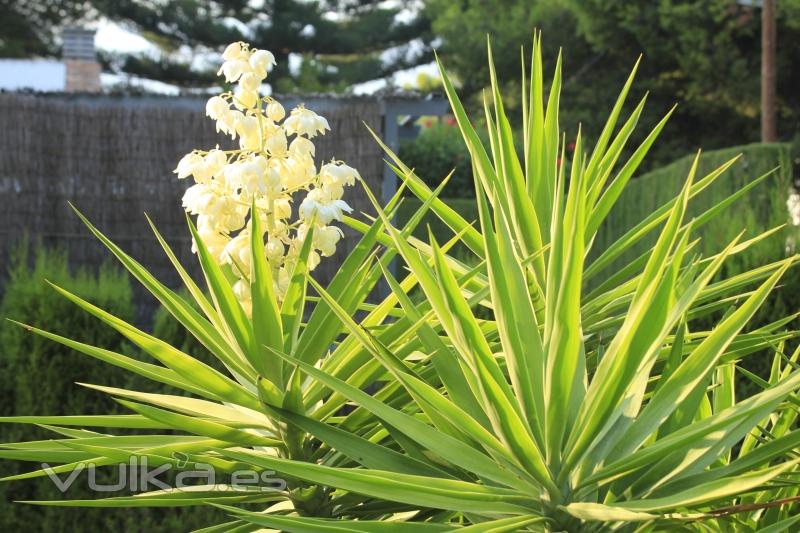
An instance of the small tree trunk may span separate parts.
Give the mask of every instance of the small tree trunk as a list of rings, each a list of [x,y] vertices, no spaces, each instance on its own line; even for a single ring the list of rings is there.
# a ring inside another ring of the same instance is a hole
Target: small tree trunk
[[[776,25],[775,18],[776,0],[763,0],[762,9],[762,51],[761,94],[761,136],[762,142],[777,142],[776,111],[776,69],[775,65],[776,43]]]

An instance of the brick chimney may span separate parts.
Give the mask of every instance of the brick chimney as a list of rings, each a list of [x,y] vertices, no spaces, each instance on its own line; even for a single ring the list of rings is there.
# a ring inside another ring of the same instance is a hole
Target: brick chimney
[[[81,28],[65,28],[62,35],[63,39],[63,57],[66,68],[65,92],[85,92],[96,93],[101,91],[100,77],[101,68],[96,59],[94,43],[95,31]]]

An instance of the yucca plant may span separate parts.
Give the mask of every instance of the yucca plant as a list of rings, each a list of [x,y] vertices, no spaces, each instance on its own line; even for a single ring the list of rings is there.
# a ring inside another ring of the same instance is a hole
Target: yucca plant
[[[132,416],[17,418],[13,421],[52,424],[62,440],[4,445],[9,458],[64,463],[54,470],[68,473],[85,461],[114,465],[136,456],[186,469],[186,458],[227,473],[246,469],[287,479],[284,490],[261,491],[259,486],[233,493],[230,485],[163,491],[90,501],[39,502],[54,505],[133,506],[223,504],[234,519],[203,531],[251,531],[268,528],[290,531],[525,531],[790,530],[798,520],[796,404],[798,351],[783,352],[796,333],[783,330],[793,317],[742,332],[796,256],[723,280],[717,274],[726,257],[742,252],[777,229],[725,243],[716,255],[701,258],[694,250],[702,224],[721,213],[759,180],[692,220],[684,220],[687,204],[736,162],[732,160],[704,177],[691,170],[681,193],[587,263],[594,235],[666,123],[669,112],[624,162],[619,162],[644,105],[644,98],[618,127],[633,77],[632,73],[593,149],[587,150],[579,133],[568,174],[563,163],[566,143],[559,130],[560,58],[545,100],[540,35],[535,36],[529,78],[523,81],[523,156],[520,160],[493,69],[484,111],[490,143],[484,148],[443,68],[442,80],[472,159],[480,219],[478,228],[450,208],[387,148],[387,153],[404,186],[423,201],[423,209],[402,229],[391,225],[399,194],[370,222],[344,217],[363,237],[326,289],[312,279],[300,260],[278,311],[275,296],[258,290],[269,275],[260,238],[252,238],[252,317],[242,310],[233,293],[231,278],[217,266],[195,231],[210,300],[166,249],[202,313],[160,283],[89,224],[119,259],[229,370],[223,374],[60,289],[68,297],[122,333],[162,364],[148,365],[33,328],[35,332],[194,396],[173,396],[98,387],[138,413]],[[427,209],[451,227],[456,237],[444,244],[409,237]],[[757,377],[737,365],[744,356],[766,353],[775,360],[770,377]],[[660,234],[649,252],[621,267],[614,263],[628,248],[656,230]],[[156,430],[161,433],[128,436],[69,429],[68,425]],[[365,304],[366,297],[382,275],[392,291],[377,304]],[[755,382],[762,391],[746,399],[736,395],[736,376]],[[447,252],[459,242],[476,255],[472,267]],[[714,330],[694,330],[694,319],[721,316]],[[396,256],[403,260],[404,276],[398,280],[387,267]],[[260,504],[259,512],[233,505],[242,503]],[[425,293],[422,302],[409,296],[418,287]],[[306,301],[315,308],[303,319]]]

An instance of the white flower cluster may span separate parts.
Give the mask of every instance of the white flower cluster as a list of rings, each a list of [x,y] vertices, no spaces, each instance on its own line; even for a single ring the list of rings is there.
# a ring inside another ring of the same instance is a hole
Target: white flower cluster
[[[251,218],[258,215],[264,235],[267,258],[272,268],[276,293],[280,299],[284,295],[301,247],[313,221],[313,246],[308,264],[310,269],[316,268],[321,256],[332,256],[343,234],[339,228],[330,224],[352,210],[342,198],[344,187],[353,185],[360,176],[356,170],[341,162],[332,161],[316,169],[313,138],[330,130],[327,120],[301,105],[292,110],[288,117],[278,101],[260,94],[259,89],[268,72],[276,63],[269,51],[250,49],[246,43],[232,43],[223,54],[224,62],[219,72],[229,82],[239,84],[235,91],[212,97],[206,105],[206,114],[216,121],[216,129],[239,141],[239,150],[193,151],[182,158],[174,171],[180,179],[192,176],[195,183],[184,194],[183,205],[187,212],[197,216],[197,227],[200,238],[220,264],[229,264],[239,279],[234,286],[234,291],[245,309],[250,309]],[[292,219],[294,195],[306,194],[297,210],[296,219]]]

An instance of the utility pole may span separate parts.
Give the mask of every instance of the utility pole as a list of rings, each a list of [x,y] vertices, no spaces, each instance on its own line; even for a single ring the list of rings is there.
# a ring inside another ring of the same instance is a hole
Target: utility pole
[[[775,64],[776,46],[776,0],[762,0],[762,52],[761,75],[761,140],[766,143],[777,141],[776,113],[776,68]]]

